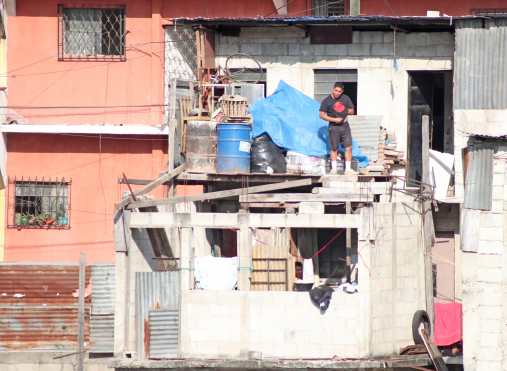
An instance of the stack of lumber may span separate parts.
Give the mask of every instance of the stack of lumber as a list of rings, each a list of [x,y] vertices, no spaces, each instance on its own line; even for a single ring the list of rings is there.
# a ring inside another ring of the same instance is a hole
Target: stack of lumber
[[[397,150],[396,136],[392,133],[387,132],[387,130],[381,127],[379,134],[378,159],[372,163],[365,169],[367,174],[374,175],[383,175],[388,174],[395,168],[400,167],[404,167],[406,163],[403,152]]]

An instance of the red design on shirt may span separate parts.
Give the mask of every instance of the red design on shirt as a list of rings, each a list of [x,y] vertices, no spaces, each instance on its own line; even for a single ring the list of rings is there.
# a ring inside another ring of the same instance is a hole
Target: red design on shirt
[[[333,107],[334,111],[341,113],[345,111],[346,108],[344,104],[343,103],[338,101],[339,102],[334,103]]]

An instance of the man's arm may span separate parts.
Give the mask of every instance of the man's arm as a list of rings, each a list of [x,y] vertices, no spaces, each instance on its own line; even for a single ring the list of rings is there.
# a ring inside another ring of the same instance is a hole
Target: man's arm
[[[338,123],[339,124],[343,122],[343,118],[335,118],[327,115],[324,111],[320,111],[320,118],[323,120],[334,123]]]
[[[354,115],[355,113],[355,108],[353,103],[351,99],[347,95],[347,111],[348,115]]]

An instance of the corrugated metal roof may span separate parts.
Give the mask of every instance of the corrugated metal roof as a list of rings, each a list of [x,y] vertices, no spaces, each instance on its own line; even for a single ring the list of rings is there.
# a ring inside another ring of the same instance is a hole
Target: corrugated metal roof
[[[349,116],[348,119],[353,139],[356,140],[362,152],[367,155],[370,162],[378,160],[379,143],[380,139],[380,128],[382,124],[382,116]]]
[[[492,204],[492,190],[493,164],[494,143],[472,143],[469,147],[469,155],[468,168],[466,174],[465,184],[464,207],[470,209],[491,210]]]
[[[176,357],[178,353],[179,335],[179,310],[158,310],[149,312],[149,325],[150,329],[149,348],[149,354],[151,359],[157,359],[172,358]]]
[[[9,264],[0,264],[0,350],[40,350],[75,349],[76,345],[78,329],[78,266],[21,265]],[[90,310],[90,297],[85,302],[87,314]],[[88,340],[88,317],[85,323],[85,335]],[[89,283],[91,270],[87,269],[86,282]]]
[[[212,26],[237,26],[241,27],[254,26],[285,25],[339,25],[384,27],[388,28],[391,26],[403,26],[407,29],[421,28],[428,29],[449,30],[454,28],[454,21],[458,19],[487,19],[487,17],[477,16],[453,17],[437,17],[415,16],[334,16],[330,17],[314,16],[302,16],[298,17],[268,17],[236,18],[206,18],[202,17],[190,18],[174,18],[175,24],[186,24]]]
[[[180,287],[179,280],[179,271],[167,271],[165,272],[136,272],[136,319],[137,337],[136,341],[137,353],[140,358],[144,358],[149,352],[149,311],[162,309],[167,310],[179,310]]]
[[[497,18],[495,19],[482,20],[472,19],[459,21],[456,25],[454,73],[454,109],[507,109],[507,91],[505,87],[507,80],[507,18]]]

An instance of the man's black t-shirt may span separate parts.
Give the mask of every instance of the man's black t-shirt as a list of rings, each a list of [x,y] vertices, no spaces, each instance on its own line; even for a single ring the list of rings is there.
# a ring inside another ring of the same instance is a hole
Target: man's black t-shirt
[[[328,116],[336,118],[341,118],[346,119],[348,113],[348,109],[354,109],[354,105],[350,97],[345,94],[343,94],[336,99],[331,96],[333,95],[328,95],[321,103],[320,107],[320,111],[325,112]]]

